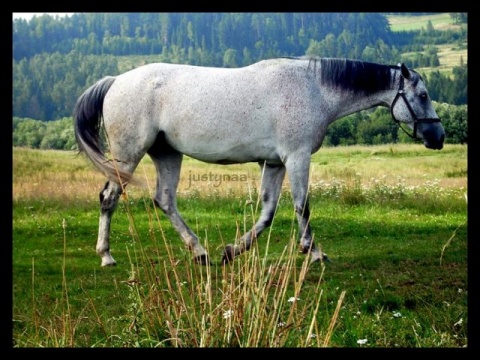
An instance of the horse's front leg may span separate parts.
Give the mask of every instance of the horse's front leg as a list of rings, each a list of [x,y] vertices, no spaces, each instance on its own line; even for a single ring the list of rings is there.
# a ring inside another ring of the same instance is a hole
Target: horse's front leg
[[[304,155],[290,156],[286,162],[286,166],[289,178],[291,188],[295,211],[297,218],[299,227],[300,243],[301,251],[305,254],[310,252],[312,257],[310,261],[328,261],[326,254],[316,247],[313,240],[310,223],[310,213],[308,195],[309,176],[310,164],[310,153]]]
[[[122,192],[121,186],[117,183],[111,181],[107,181],[103,189],[99,194],[101,209],[100,208],[99,227],[96,249],[96,253],[102,258],[101,266],[111,266],[116,265],[116,262],[110,253],[110,248],[109,243],[111,219],[118,203],[118,199]]]
[[[222,261],[223,264],[230,262],[234,257],[239,255],[245,251],[249,250],[252,244],[258,237],[265,228],[270,226],[273,220],[281,191],[282,184],[284,179],[286,169],[284,165],[276,165],[260,164],[263,170],[261,183],[262,209],[260,217],[253,228],[240,238],[235,245],[228,244],[225,248]]]
[[[204,265],[209,265],[210,261],[207,253],[203,246],[201,245],[197,236],[185,222],[178,211],[176,201],[176,193],[180,177],[180,173],[182,160],[182,155],[170,148],[168,152],[163,148],[164,153],[160,152],[155,152],[153,148],[148,152],[157,169],[157,178],[156,193],[154,199],[155,204],[160,208],[169,219],[171,223],[182,239],[188,249],[193,252],[194,262]]]

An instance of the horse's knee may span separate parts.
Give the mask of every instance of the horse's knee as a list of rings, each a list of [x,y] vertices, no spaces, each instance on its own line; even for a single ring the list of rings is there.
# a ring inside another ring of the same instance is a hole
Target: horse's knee
[[[307,219],[311,216],[310,215],[309,205],[307,201],[305,204],[295,204],[295,211],[297,215]]]
[[[165,198],[157,196],[156,195],[154,199],[154,203],[164,214],[168,215],[171,214],[176,211],[174,205],[173,207],[173,202]]]

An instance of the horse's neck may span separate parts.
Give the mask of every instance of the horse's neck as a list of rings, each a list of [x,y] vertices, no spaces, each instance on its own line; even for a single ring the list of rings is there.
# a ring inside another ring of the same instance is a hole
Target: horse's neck
[[[382,92],[376,93],[366,96],[365,95],[353,94],[343,97],[338,100],[339,102],[337,118],[343,117],[357,112],[379,106],[389,107],[389,98],[393,96],[393,91],[384,91]]]
[[[395,69],[391,70],[391,75],[393,79],[397,79],[390,89],[379,90],[368,95],[366,95],[360,90],[355,91],[344,90],[339,93],[335,91],[332,93],[336,94],[332,98],[336,99],[337,108],[339,109],[337,118],[345,116],[364,110],[379,106],[390,107],[398,90],[398,77],[395,73]]]

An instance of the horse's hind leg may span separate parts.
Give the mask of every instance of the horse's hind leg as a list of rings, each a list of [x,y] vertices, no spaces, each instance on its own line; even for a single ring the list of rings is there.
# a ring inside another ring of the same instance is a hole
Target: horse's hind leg
[[[111,219],[117,205],[119,197],[122,192],[122,188],[118,183],[111,181],[107,181],[103,189],[99,195],[101,208],[100,212],[98,237],[97,241],[96,252],[102,258],[101,266],[109,266],[116,265],[116,262],[111,255],[109,242]]]
[[[200,243],[198,238],[185,222],[177,210],[176,197],[176,193],[179,181],[182,159],[182,154],[164,145],[161,149],[153,147],[148,152],[157,170],[157,176],[156,193],[154,199],[155,204],[162,210],[169,219],[175,229],[181,237],[188,249],[193,252],[195,262],[205,265],[210,264],[207,253]]]
[[[311,261],[328,261],[328,257],[315,246],[311,232],[310,221],[310,214],[308,196],[309,168],[310,166],[310,155],[309,153],[305,155],[300,154],[296,156],[291,155],[287,161],[286,166],[290,182],[295,211],[297,218],[299,227],[300,241],[300,246],[304,254],[310,252],[312,256]]]
[[[260,164],[263,170],[261,187],[262,205],[262,209],[260,217],[253,228],[241,237],[236,245],[227,245],[225,248],[223,258],[223,264],[231,261],[236,256],[250,249],[252,244],[266,227],[270,226],[273,220],[279,197],[281,192],[281,188],[285,175],[285,166],[281,165],[276,165]]]

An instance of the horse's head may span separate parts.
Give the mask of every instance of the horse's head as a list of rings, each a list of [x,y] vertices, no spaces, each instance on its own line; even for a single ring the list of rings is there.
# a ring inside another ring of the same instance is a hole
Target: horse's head
[[[407,134],[414,139],[419,139],[423,140],[426,147],[432,149],[442,150],[445,137],[445,131],[428,95],[423,79],[417,72],[410,70],[403,64],[399,65],[401,75],[400,77],[398,91],[390,107],[391,113],[394,120],[399,123],[405,123],[409,128],[413,130],[413,135]]]

